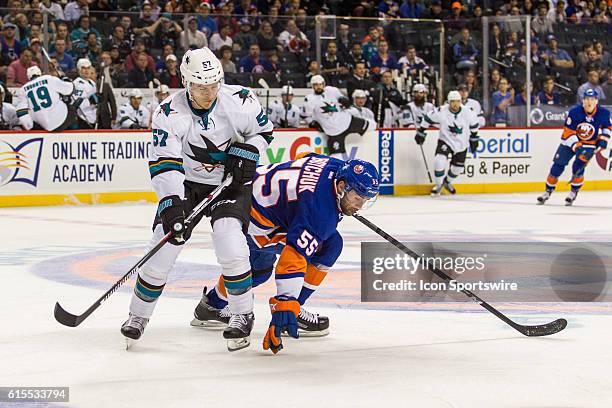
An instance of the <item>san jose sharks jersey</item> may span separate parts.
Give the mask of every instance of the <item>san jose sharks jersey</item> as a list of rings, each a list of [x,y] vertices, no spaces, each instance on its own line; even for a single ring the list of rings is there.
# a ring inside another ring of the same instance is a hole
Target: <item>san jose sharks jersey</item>
[[[56,77],[49,75],[44,75],[33,78],[18,90],[17,95],[18,102],[16,107],[18,116],[21,124],[27,130],[31,129],[34,122],[49,132],[58,128],[66,121],[68,113],[68,109],[66,105],[63,101],[62,96],[67,96],[72,94],[74,90],[74,86],[72,82],[63,81]]]
[[[609,110],[599,105],[596,106],[595,112],[589,115],[585,112],[582,105],[577,105],[569,110],[562,136],[562,144],[571,147],[578,142],[584,145],[595,145],[600,138],[608,142],[612,132],[612,120]]]
[[[273,123],[275,127],[288,127],[295,128],[299,127],[300,117],[300,109],[294,104],[290,103],[286,109],[282,101],[276,100],[270,104],[268,111],[268,115],[270,119]],[[284,122],[286,117],[286,123]]]
[[[430,112],[436,108],[432,103],[425,101],[422,105],[418,105],[413,101],[406,105],[402,110],[402,115],[400,119],[400,127],[418,126],[418,124],[426,113]]]
[[[153,187],[159,198],[171,195],[184,196],[183,180],[187,180],[206,185],[218,185],[222,181],[227,150],[233,142],[243,142],[251,144],[263,155],[272,138],[273,126],[252,90],[239,86],[222,84],[217,97],[209,109],[197,109],[193,107],[186,90],[178,91],[162,101],[153,114],[152,125],[152,145],[149,166]]]
[[[479,120],[479,126],[483,128],[486,124],[486,120],[480,103],[476,100],[471,98],[467,98],[465,102],[463,102],[463,106],[465,106],[472,109],[477,115]]]
[[[78,106],[77,113],[78,117],[90,124],[95,124],[97,119],[97,105],[91,102],[97,101],[97,91],[95,82],[90,79],[79,77],[73,81],[75,88],[73,97],[76,101],[81,100]]]
[[[336,255],[330,257],[335,260],[342,247],[342,241],[336,227],[342,218],[335,187],[335,175],[344,164],[342,160],[312,153],[302,158],[288,162],[259,167],[253,185],[253,199],[251,213],[251,221],[248,232],[259,247],[267,247],[285,243],[275,270],[279,294],[296,295],[280,289],[282,285],[299,290],[301,285],[294,285],[287,281],[294,278],[303,279],[307,265],[318,260],[323,264],[334,262],[324,262],[325,256],[321,251]]]
[[[343,95],[339,89],[335,87],[330,86],[326,86],[321,94],[312,93],[305,96],[301,114],[302,119],[306,121],[307,124],[313,120],[313,113],[315,108],[327,102],[331,104],[337,104]]]
[[[456,153],[462,152],[468,148],[469,144],[470,135],[477,132],[479,128],[479,120],[476,112],[469,108],[462,106],[457,113],[451,112],[448,103],[425,114],[424,115],[418,127],[427,128],[436,124],[439,129],[439,138],[443,141]]]
[[[129,101],[119,107],[116,120],[117,127],[121,129],[144,129],[149,128],[150,122],[150,113],[149,109],[141,104],[138,109],[135,109]]]

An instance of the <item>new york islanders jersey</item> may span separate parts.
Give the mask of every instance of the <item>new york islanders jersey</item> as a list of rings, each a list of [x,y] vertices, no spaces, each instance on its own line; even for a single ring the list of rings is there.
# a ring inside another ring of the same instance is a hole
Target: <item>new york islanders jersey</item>
[[[236,141],[256,145],[262,157],[272,137],[273,126],[253,92],[241,86],[221,85],[217,98],[209,109],[197,109],[192,106],[184,89],[173,94],[164,100],[154,112],[152,122],[152,134],[153,140],[150,157],[149,166],[153,187],[159,198],[171,195],[184,196],[183,180],[187,180],[206,185],[218,185],[222,181],[227,148]]]
[[[42,75],[31,80],[19,89],[17,93],[18,100],[17,107],[17,115],[23,127],[27,130],[33,128],[33,121],[48,131],[53,131],[62,125],[67,118],[68,110],[67,105],[62,101],[61,95],[67,96],[72,94],[74,90],[74,84],[50,75]]]
[[[448,103],[424,115],[420,123],[420,127],[425,128],[438,124],[439,129],[439,139],[445,142],[451,148],[454,153],[462,152],[468,148],[470,136],[478,131],[479,127],[478,115],[472,109],[462,106],[457,113],[450,111]]]
[[[344,164],[341,160],[317,154],[309,154],[295,161],[259,167],[253,185],[253,200],[251,212],[251,221],[248,232],[259,247],[263,247],[284,244],[275,272],[279,293],[297,297],[299,293],[308,264],[319,263],[329,267],[333,262],[326,262],[320,252],[324,251],[335,259],[342,246],[342,240],[337,230],[337,226],[342,217],[337,200],[335,185],[335,175]]]
[[[562,136],[562,144],[571,148],[575,143],[579,142],[584,145],[595,145],[599,139],[608,140],[612,133],[612,119],[609,110],[597,104],[594,114],[589,115],[585,112],[582,105],[577,105],[569,110]]]

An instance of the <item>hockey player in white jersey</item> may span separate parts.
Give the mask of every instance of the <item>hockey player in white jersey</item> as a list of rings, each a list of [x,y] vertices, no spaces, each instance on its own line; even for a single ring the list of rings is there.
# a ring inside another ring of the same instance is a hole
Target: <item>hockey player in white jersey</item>
[[[430,112],[436,108],[433,104],[427,101],[427,97],[428,91],[427,87],[423,84],[418,83],[413,86],[412,93],[412,101],[405,105],[402,112],[402,116],[400,120],[400,126],[405,127],[412,127],[417,128],[425,113]]]
[[[286,128],[295,128],[299,127],[300,117],[300,109],[294,104],[292,102],[294,96],[293,87],[289,85],[284,85],[281,90],[281,100],[275,100],[269,105],[268,114],[269,118],[273,123],[275,127]]]
[[[17,113],[16,108],[12,105],[8,103],[4,102],[5,97],[6,93],[5,89],[0,83],[0,130],[20,130],[22,129]]]
[[[20,88],[17,94],[18,103],[16,107],[19,120],[23,128],[27,130],[33,129],[42,129],[57,132],[62,131],[70,127],[75,119],[76,113],[72,105],[66,103],[74,90],[74,86],[72,82],[62,80],[54,76],[48,75],[43,75],[38,65],[27,68],[28,82]]]
[[[447,103],[424,115],[417,129],[415,140],[417,144],[422,145],[426,137],[425,129],[435,124],[439,129],[439,137],[434,162],[435,185],[430,192],[433,197],[439,195],[443,187],[451,194],[457,193],[452,183],[463,171],[468,147],[471,152],[475,152],[478,146],[478,134],[479,126],[477,114],[471,109],[461,106],[461,96],[458,91],[450,91],[447,98]],[[451,157],[450,166],[446,174],[446,169],[449,154]]]
[[[471,109],[477,114],[479,122],[480,129],[486,125],[486,120],[480,103],[476,100],[469,97],[469,87],[465,84],[461,84],[458,86],[458,90],[461,96],[462,100],[462,105]]]
[[[119,107],[116,122],[119,129],[146,129],[150,127],[150,112],[148,108],[142,104],[142,100],[143,96],[141,91],[138,89],[133,89],[128,93],[129,101]]]
[[[154,111],[151,152],[149,166],[153,187],[159,199],[159,206],[155,219],[152,243],[156,243],[169,231],[174,237],[140,269],[130,305],[130,316],[120,329],[126,338],[137,339],[141,336],[167,280],[168,274],[199,218],[185,229],[184,218],[196,205],[218,186],[227,175],[232,175],[233,182],[208,208],[206,215],[211,218],[213,246],[228,293],[229,308],[232,315],[223,335],[230,351],[246,347],[250,344],[250,334],[254,319],[253,311],[252,276],[245,233],[250,221],[252,182],[259,157],[264,153],[272,139],[272,125],[254,93],[243,86],[222,85],[223,71],[221,64],[209,48],[189,50],[184,54],[180,68],[185,88],[171,95]]]
[[[146,107],[149,112],[149,129],[151,124],[153,113],[158,106],[170,95],[169,91],[169,87],[165,84],[159,83],[157,88],[155,90],[155,100],[147,102]]]
[[[82,58],[77,61],[77,70],[79,77],[74,80],[75,91],[74,94],[75,104],[77,108],[78,126],[81,129],[94,129],[97,118],[97,108],[98,100],[97,89],[95,81],[90,79],[89,70],[94,69],[89,59]]]
[[[345,140],[348,135],[356,133],[362,136],[367,132],[376,130],[376,121],[353,116],[348,110],[343,109],[343,105],[348,105],[349,101],[348,98],[344,97],[337,88],[331,87],[326,87],[323,77],[319,75],[315,75],[310,79],[315,93],[306,96],[303,114],[310,126],[324,133],[328,138],[328,144],[329,154],[344,153],[346,152]]]
[[[354,116],[366,120],[370,120],[375,121],[374,114],[370,109],[365,106],[367,100],[367,96],[366,91],[361,89],[357,89],[352,93],[353,105],[347,110]]]

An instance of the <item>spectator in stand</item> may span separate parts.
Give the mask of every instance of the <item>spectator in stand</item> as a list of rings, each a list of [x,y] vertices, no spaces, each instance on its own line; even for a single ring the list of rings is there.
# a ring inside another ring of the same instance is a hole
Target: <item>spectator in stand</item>
[[[42,44],[39,38],[34,38],[30,41],[30,45],[29,47],[32,52],[32,60],[36,65],[41,66],[44,60],[44,57],[42,53]]]
[[[103,52],[100,56],[100,77],[104,76],[105,82],[109,82],[113,86],[118,86],[118,77],[123,71],[123,65],[121,62],[117,63],[113,62],[110,52]]]
[[[340,24],[338,30],[337,38],[336,41],[338,49],[338,54],[346,61],[347,61],[351,50],[352,44],[351,40],[349,36],[349,26],[346,24]]]
[[[505,52],[504,42],[502,38],[501,30],[498,24],[492,24],[490,32],[491,34],[489,42],[489,56],[497,60],[501,60]]]
[[[222,26],[227,26],[231,29],[228,35],[233,36],[234,33],[238,31],[237,19],[232,16],[232,11],[233,3],[229,2],[219,6],[217,10],[218,14],[216,20],[218,26],[221,31]]]
[[[495,125],[500,124],[504,124],[508,121],[507,109],[509,105],[511,105],[514,99],[514,90],[509,88],[509,81],[505,78],[500,78],[498,86],[498,90],[491,95],[491,103],[493,107],[492,113],[490,118],[490,122]]]
[[[527,86],[525,83],[521,84],[521,92],[515,95],[514,101],[514,105],[520,106],[524,106],[527,105]],[[531,102],[531,106],[534,106],[535,102],[535,96],[533,93],[533,89],[530,98]]]
[[[553,34],[553,29],[552,22],[547,17],[548,11],[547,7],[547,3],[541,3],[538,7],[538,13],[537,17],[533,18],[531,22],[531,27],[533,31],[537,35],[542,36],[542,39],[549,34]]]
[[[128,73],[128,87],[137,88],[148,88],[149,82],[153,81],[154,77],[154,72],[148,65],[149,59],[148,61],[149,56],[145,52],[141,52],[137,57],[136,62],[136,66],[131,69]]]
[[[558,0],[554,8],[550,9],[547,14],[547,18],[552,24],[559,23],[563,23],[567,21],[567,18],[565,10],[565,2],[562,0]]]
[[[165,70],[160,75],[160,82],[166,85],[170,88],[180,88],[183,86],[182,82],[182,78],[180,72],[178,68],[178,62],[177,57],[173,54],[171,54],[166,57],[166,66]]]
[[[249,54],[240,59],[239,66],[239,72],[255,73],[272,72],[273,68],[267,60],[261,56],[259,45],[255,44],[252,44],[249,49]]]
[[[122,15],[121,17],[120,24],[124,29],[124,38],[131,43],[134,42],[135,35],[133,29],[131,17],[128,15]]]
[[[273,31],[272,26],[269,21],[263,21],[256,35],[258,45],[263,53],[275,50],[282,50],[282,46],[278,42],[276,36]]]
[[[587,41],[582,44],[582,49],[577,55],[577,64],[579,69],[583,69],[586,64],[588,61],[588,52],[594,49],[593,43],[589,41]]]
[[[422,16],[423,19],[437,19],[444,20],[446,17],[447,13],[442,9],[440,0],[432,0],[430,6],[430,7]]]
[[[533,0],[524,0],[523,5],[521,10],[521,14],[531,16],[535,16],[537,13],[537,11],[532,1]]]
[[[506,33],[507,32],[514,32],[522,34],[524,30],[524,24],[521,20],[520,15],[520,9],[518,5],[511,6],[510,14],[509,18],[504,23]]]
[[[378,44],[381,39],[380,32],[377,26],[373,26],[369,28],[369,34],[364,40],[362,45],[363,53],[364,58],[369,61],[370,58],[378,52]]]
[[[536,103],[539,105],[559,105],[560,103],[559,94],[554,91],[554,86],[555,82],[553,77],[550,76],[546,76],[543,81],[542,85],[542,89],[537,95]]]
[[[88,1],[86,0],[77,0],[69,3],[65,6],[64,11],[65,20],[71,23],[75,23],[79,20],[81,16],[89,14]]]
[[[130,72],[137,64],[138,57],[143,53],[147,56],[148,62],[147,67],[153,72],[155,72],[155,61],[150,55],[146,54],[145,49],[144,41],[142,38],[138,38],[134,41],[134,45],[132,51],[125,60],[125,71]]]
[[[87,33],[86,42],[86,57],[94,64],[98,64],[99,58],[102,51],[101,43],[99,42],[98,38],[94,32]]]
[[[18,59],[22,49],[21,43],[15,38],[17,27],[14,23],[5,23],[2,32],[2,37],[0,40],[0,47],[2,55],[2,59],[5,63],[9,63],[14,61]]]
[[[20,42],[23,47],[27,47],[29,44],[28,40],[30,23],[29,23],[28,19],[24,13],[18,13],[15,18],[14,23],[17,27],[16,35],[15,38]]]
[[[389,43],[385,40],[380,40],[378,48],[378,53],[374,54],[370,59],[369,64],[371,72],[376,74],[384,72],[388,70],[398,69],[399,67],[396,57],[391,53],[389,51]]]
[[[587,75],[587,81],[579,87],[577,93],[579,102],[582,102],[582,96],[587,89],[593,89],[599,94],[599,98],[602,100],[606,99],[606,95],[602,87],[599,83],[600,79],[599,72],[596,70],[590,70]]]
[[[70,40],[69,31],[67,24],[63,22],[58,22],[56,26],[55,40],[60,39],[65,40],[66,52],[72,55],[72,41]],[[49,52],[54,52],[54,45],[52,42],[49,46]]]
[[[153,10],[151,4],[147,1],[145,1],[142,6],[142,8],[138,22],[138,27],[146,27],[151,25],[155,23],[158,19],[153,17]],[[141,35],[142,33],[135,30],[136,35]]]
[[[30,25],[30,31],[29,35],[25,38],[26,43],[26,47],[30,45],[32,40],[36,38],[37,39],[41,41],[42,41],[43,37],[42,39],[41,29],[39,25]]]
[[[218,53],[220,57],[220,60],[224,73],[236,73],[237,71],[236,67],[232,59],[233,56],[232,47],[228,46],[223,46],[219,49]]]
[[[417,19],[421,17],[425,10],[423,5],[417,0],[404,0],[403,4],[399,7],[399,13],[402,18],[413,18]]]
[[[594,47],[597,52],[601,57],[602,62],[605,67],[609,69],[612,68],[612,56],[609,52],[605,50],[603,44],[600,40],[596,40],[594,43]]]
[[[417,56],[416,46],[409,44],[406,48],[405,55],[400,58],[398,62],[402,70],[404,67],[407,69],[408,73],[414,76],[418,74],[419,71],[429,71],[429,67],[425,61],[421,58]]]
[[[94,32],[97,38],[101,37],[99,32],[94,28],[91,27],[90,22],[90,17],[87,15],[82,15],[78,20],[78,27],[71,31],[70,36],[71,41],[74,42],[81,41],[85,41],[86,37],[89,32]]]
[[[457,69],[472,69],[476,67],[476,58],[478,55],[478,50],[472,38],[471,38],[469,29],[463,28],[461,31],[460,39],[453,47],[453,59],[456,64]]]
[[[225,25],[220,28],[220,32],[212,35],[209,42],[209,48],[213,51],[219,50],[222,46],[226,45],[232,47],[233,45],[233,40],[231,36],[231,29],[229,25]]]
[[[278,54],[277,51],[271,51],[268,57],[268,61],[271,67],[271,72],[273,72],[280,76],[282,73],[282,68],[279,63],[280,59]]]
[[[587,77],[587,73],[591,71],[597,71],[600,78],[605,77],[607,70],[603,63],[601,59],[601,55],[597,53],[596,49],[590,49],[587,54],[587,60],[583,67],[581,67],[580,74],[580,78],[584,81]]]
[[[211,9],[211,5],[205,2],[201,2],[197,9],[199,14],[197,17],[197,29],[202,32],[204,32],[208,39],[214,34],[218,32],[218,27],[217,23],[214,18],[210,16]]]
[[[445,27],[451,30],[459,30],[466,27],[467,23],[465,14],[463,12],[462,4],[458,1],[454,1],[451,5],[451,13],[445,18],[444,23]]]
[[[554,36],[550,35],[548,38],[549,48],[546,54],[543,54],[543,58],[548,61],[550,66],[554,68],[565,68],[570,69],[574,67],[574,63],[568,52],[562,49],[558,48],[558,42]]]
[[[131,52],[131,46],[129,41],[125,37],[125,31],[124,27],[120,23],[113,28],[112,33],[110,37],[103,41],[102,46],[103,51],[110,51],[114,45],[119,51],[120,56],[123,61]]]
[[[43,13],[47,12],[51,15],[57,20],[65,20],[64,10],[61,5],[54,1],[50,0],[42,0],[39,5],[39,10]]]
[[[74,58],[70,55],[66,53],[66,44],[65,40],[61,39],[56,39],[54,43],[55,47],[55,52],[50,54],[51,57],[56,59],[58,65],[61,70],[66,74],[72,73],[75,69],[75,65]]]
[[[250,49],[252,44],[258,45],[257,39],[256,35],[252,31],[252,24],[248,17],[246,17],[240,20],[239,25],[240,31],[233,36],[234,47],[239,46],[243,50]]]
[[[352,75],[347,81],[347,93],[352,102],[352,97],[353,93],[356,89],[360,89],[365,91],[371,94],[372,89],[374,89],[376,85],[375,83],[367,78],[367,73],[366,64],[363,62],[358,62],[355,66],[353,70]]]
[[[327,51],[321,62],[321,75],[323,75],[327,84],[336,87],[341,87],[341,81],[346,78],[349,72],[346,63],[338,53],[337,45],[335,41],[329,41],[327,45]]]
[[[301,52],[310,48],[310,42],[307,38],[305,34],[299,30],[294,20],[292,19],[288,21],[287,20],[286,29],[279,35],[278,40],[279,44],[285,49],[292,52],[297,53]]]
[[[568,23],[580,23],[582,18],[583,14],[582,8],[579,0],[569,0],[568,5],[565,10],[566,15]]]
[[[6,76],[7,80],[7,87],[19,87],[23,85],[29,81],[26,74],[27,69],[31,66],[34,66],[35,64],[32,60],[33,57],[32,52],[29,48],[26,48],[21,50],[20,54],[18,59],[10,63],[8,67]]]
[[[501,74],[499,70],[497,69],[493,69],[490,74],[489,89],[490,93],[497,91],[500,79],[501,79]]]
[[[459,82],[461,82],[467,86],[470,98],[474,99],[479,101],[482,100],[482,93],[478,80],[477,82],[476,74],[474,70],[469,69],[464,72],[463,79]]]
[[[190,16],[188,20],[187,30],[180,34],[181,38],[181,45],[184,50],[192,48],[199,48],[208,47],[208,41],[207,37],[203,32],[198,30],[197,19],[195,16]]]
[[[347,59],[346,58],[347,67],[352,69],[359,63],[363,63],[367,66],[367,61],[363,55],[363,50],[362,46],[358,43],[353,43]]]
[[[472,14],[469,18],[467,22],[467,28],[469,28],[471,32],[478,32],[482,31],[482,23],[483,11],[480,5],[476,4],[473,8]]]
[[[285,28],[286,24],[286,20],[279,18],[279,6],[271,6],[269,9],[269,14],[267,18],[269,23],[270,23],[274,32],[276,36],[280,34]]]
[[[165,44],[162,50],[162,55],[158,57],[158,58],[155,65],[155,71],[159,73],[160,73],[166,70],[166,59],[168,55],[174,54],[174,48],[169,44]]]
[[[606,97],[601,99],[607,104],[612,104],[612,68],[608,70],[607,78],[607,82],[602,86],[603,91],[606,96]]]
[[[153,37],[153,46],[158,49],[163,47],[164,45],[169,44],[176,49],[179,45],[180,35],[184,29],[176,22],[171,20],[171,16],[164,13],[154,24],[146,28],[145,29],[148,34]]]
[[[307,67],[307,72],[305,75],[305,79],[307,84],[308,84],[313,76],[318,75],[319,75],[319,65],[317,61],[316,60],[312,60],[308,62]]]
[[[299,8],[295,17],[296,25],[297,25],[299,30],[305,33],[314,30],[314,24],[311,24],[311,20],[309,20],[305,9],[301,8],[300,9]]]
[[[171,0],[167,1],[164,7],[164,12],[171,13],[182,13],[184,12],[183,7],[183,2],[179,0]]]

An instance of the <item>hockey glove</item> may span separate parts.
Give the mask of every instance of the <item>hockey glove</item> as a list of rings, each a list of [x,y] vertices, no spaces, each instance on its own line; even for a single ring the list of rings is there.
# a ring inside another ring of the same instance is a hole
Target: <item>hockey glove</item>
[[[472,153],[476,153],[478,146],[479,138],[477,134],[473,133],[472,133],[469,140],[470,152]]]
[[[229,173],[234,177],[230,187],[233,188],[240,187],[252,181],[255,174],[257,163],[259,159],[259,150],[254,146],[249,144],[236,142],[231,145],[227,153],[227,159],[225,165],[225,172],[224,179]]]
[[[601,150],[605,150],[607,148],[608,144],[608,140],[600,136],[596,143],[596,147]]]
[[[426,136],[425,130],[423,128],[419,128],[416,133],[415,137],[415,141],[418,145],[422,145],[424,143]]]
[[[179,245],[184,242],[183,233],[185,230],[185,216],[182,201],[178,195],[173,195],[162,198],[159,203],[158,208],[158,214],[161,220],[165,235],[166,234],[171,231],[172,235],[170,242],[175,245]]]
[[[338,103],[340,104],[342,108],[346,109],[350,108],[351,104],[349,98],[343,96],[338,99]]]
[[[294,338],[299,338],[298,331],[297,317],[300,311],[300,304],[295,298],[282,295],[270,298],[269,303],[272,314],[271,322],[263,341],[263,346],[264,350],[270,350],[275,354],[279,352],[283,348],[281,336],[282,329],[286,328],[290,336]]]
[[[595,152],[595,147],[593,146],[586,146],[582,145],[578,147],[577,147],[575,151],[576,153],[576,157],[580,160],[586,163],[588,163],[594,154]]]
[[[314,121],[312,121],[309,123],[309,127],[314,129],[319,132],[324,133],[324,132],[321,126],[318,122]]]

